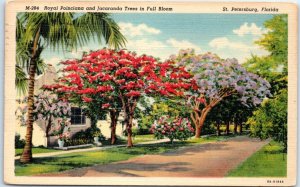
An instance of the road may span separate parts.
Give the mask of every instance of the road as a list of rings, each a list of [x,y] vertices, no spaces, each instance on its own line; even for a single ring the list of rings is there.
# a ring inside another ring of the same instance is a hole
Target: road
[[[124,161],[117,162],[89,167],[70,170],[58,173],[43,174],[42,176],[61,176],[76,177],[80,176],[101,177],[121,177],[119,176],[134,177],[224,177],[228,172],[236,167],[263,146],[269,142],[267,141],[262,141],[244,136],[241,136],[233,138],[224,141],[202,144],[183,148],[162,154],[154,155],[145,155],[137,157]]]

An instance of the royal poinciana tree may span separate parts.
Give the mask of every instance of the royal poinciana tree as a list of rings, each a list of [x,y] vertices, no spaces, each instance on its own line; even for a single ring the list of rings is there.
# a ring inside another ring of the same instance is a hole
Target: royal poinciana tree
[[[120,103],[124,112],[124,121],[126,125],[128,140],[127,146],[132,148],[132,131],[134,112],[138,102],[142,95],[153,95],[158,94],[166,97],[177,96],[179,97],[184,95],[184,91],[190,88],[190,80],[191,76],[183,67],[176,65],[173,61],[160,62],[152,56],[143,55],[139,56],[134,53],[123,50],[118,51],[107,49],[92,52],[83,56],[81,60],[75,60],[64,63],[67,67],[68,71],[58,84],[47,86],[47,88],[67,95],[71,93],[79,94],[84,102],[94,102],[95,97],[100,98],[105,102],[97,107],[103,109],[115,109],[116,103]]]
[[[191,113],[191,117],[196,127],[196,137],[200,137],[201,133],[201,129],[209,112],[221,101],[232,95],[236,95],[243,104],[256,106],[261,103],[264,98],[271,95],[269,89],[270,85],[267,81],[255,74],[247,72],[238,62],[235,58],[223,60],[214,54],[208,53],[201,55],[196,55],[193,50],[181,50],[177,56],[171,56],[171,59],[176,60],[179,65],[184,65],[186,68],[193,76],[194,85],[191,90],[187,104],[192,108],[193,112]]]
[[[43,89],[55,92],[61,98],[75,104],[83,109],[85,115],[90,118],[91,122],[91,126],[93,129],[97,129],[97,121],[102,118],[108,113],[110,114],[111,122],[111,144],[114,144],[116,140],[116,127],[119,114],[122,108],[121,102],[115,91],[108,81],[110,80],[110,76],[101,73],[102,69],[103,68],[99,68],[99,63],[94,63],[94,61],[82,60],[72,59],[74,60],[69,60],[59,63],[64,66],[61,70],[62,74],[57,81],[57,84],[49,85],[44,85]]]

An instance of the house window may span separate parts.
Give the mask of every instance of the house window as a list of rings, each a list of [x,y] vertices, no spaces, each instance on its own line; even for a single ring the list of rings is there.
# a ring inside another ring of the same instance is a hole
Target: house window
[[[71,107],[71,124],[74,125],[85,125],[86,121],[86,119],[85,115],[83,115],[82,109],[78,107]]]

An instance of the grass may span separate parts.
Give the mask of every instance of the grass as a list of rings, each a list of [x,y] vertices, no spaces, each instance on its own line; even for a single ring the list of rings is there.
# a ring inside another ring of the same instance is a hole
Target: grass
[[[257,152],[255,153],[244,162],[235,169],[231,171],[227,174],[227,176],[232,177],[286,177],[287,175],[287,154],[282,152],[283,148],[282,145],[274,141],[272,141],[267,145],[266,145],[261,149]]]
[[[153,134],[148,134],[146,135],[135,135],[133,138],[133,142],[134,144],[150,141],[154,141],[156,140]]]
[[[34,154],[43,153],[47,153],[61,151],[59,150],[51,149],[39,147],[36,147],[32,148],[32,153]],[[16,148],[15,151],[15,156],[18,156],[22,154],[23,148]]]
[[[161,143],[142,145],[137,145],[131,148],[121,147],[116,147],[104,150],[91,151],[87,152],[73,153],[68,153],[61,155],[43,158],[35,158],[32,163],[28,164],[22,164],[17,160],[15,163],[15,174],[18,176],[22,176],[35,175],[45,173],[57,172],[71,169],[84,167],[98,164],[102,164],[125,160],[134,157],[142,155],[153,154],[158,154],[178,149],[178,148],[197,144],[202,143],[224,140],[226,138],[222,137],[213,136],[211,137],[202,138],[195,140],[197,139],[192,139],[182,142],[175,142],[172,144],[168,142],[166,143]],[[146,137],[150,138],[150,136],[146,136]]]

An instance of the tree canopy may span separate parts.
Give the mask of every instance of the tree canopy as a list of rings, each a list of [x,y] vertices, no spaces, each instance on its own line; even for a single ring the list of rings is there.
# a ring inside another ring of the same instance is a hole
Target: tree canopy
[[[185,66],[186,70],[193,75],[193,84],[187,104],[192,108],[191,118],[196,126],[196,137],[200,137],[200,132],[207,115],[211,110],[214,107],[222,100],[232,95],[236,95],[243,104],[256,106],[261,103],[264,98],[271,95],[269,90],[270,84],[266,80],[255,74],[249,72],[238,63],[236,59],[222,59],[215,54],[209,53],[196,55],[193,50],[181,50],[177,56],[170,56],[180,65]]]

